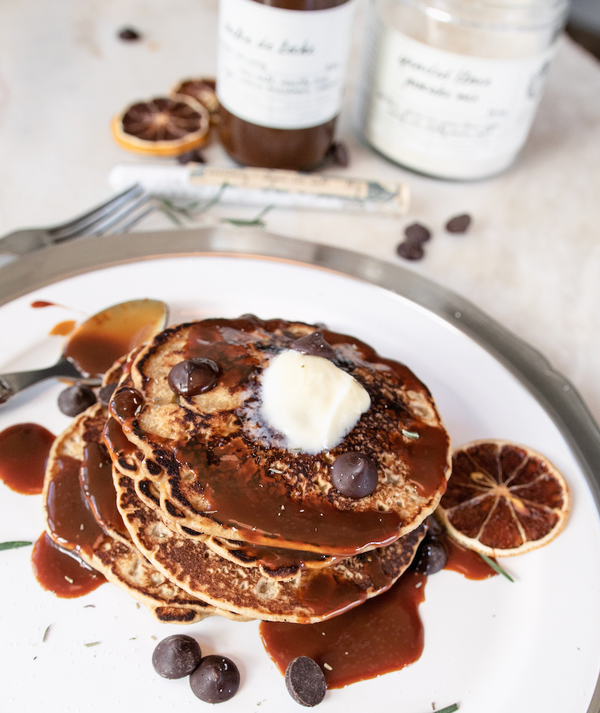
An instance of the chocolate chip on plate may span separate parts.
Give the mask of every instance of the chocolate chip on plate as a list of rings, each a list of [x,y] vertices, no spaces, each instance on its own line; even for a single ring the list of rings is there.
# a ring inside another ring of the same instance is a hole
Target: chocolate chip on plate
[[[405,259],[414,261],[422,259],[425,253],[421,243],[417,242],[404,241],[397,246],[397,253]]]
[[[421,574],[428,575],[434,574],[444,568],[448,558],[446,547],[442,541],[434,537],[426,536],[420,545],[411,566],[416,571]]]
[[[452,218],[447,222],[445,227],[448,232],[456,234],[465,233],[468,229],[471,223],[471,216],[468,214],[462,214]]]
[[[136,30],[130,27],[122,29],[118,34],[119,38],[125,41],[136,41],[141,39],[141,34]]]
[[[113,394],[118,384],[119,383],[115,381],[100,388],[98,395],[98,401],[104,406],[108,407]]]
[[[313,659],[305,656],[300,656],[290,662],[287,667],[285,677],[286,686],[289,693],[296,702],[306,707],[313,707],[319,704],[324,698],[326,691],[326,684],[325,677],[321,669]]]
[[[332,347],[325,339],[321,331],[317,331],[300,338],[294,341],[291,346],[292,349],[311,356],[320,356],[327,359],[334,359],[336,355]]]
[[[77,383],[63,390],[58,397],[58,406],[61,412],[70,417],[74,417],[81,413],[91,406],[96,403],[97,399],[92,389],[87,385]]]
[[[203,658],[198,666],[190,676],[190,686],[195,696],[205,702],[214,704],[226,701],[233,697],[239,688],[240,676],[237,666],[227,657],[216,655],[210,655]]]
[[[362,498],[372,493],[376,488],[378,481],[377,463],[369,456],[360,452],[346,452],[336,458],[331,468],[331,480],[333,485],[341,494],[354,499]]]
[[[175,365],[170,371],[168,377],[168,382],[170,387],[175,393],[185,396],[194,396],[205,392],[213,388],[217,383],[219,371],[218,365],[210,359],[198,357],[194,357],[183,361]]]
[[[152,657],[152,663],[155,670],[160,676],[169,679],[178,679],[190,675],[198,666],[201,660],[201,650],[197,641],[188,635],[177,634],[165,638],[155,647]]]
[[[425,226],[416,222],[405,228],[404,233],[407,241],[414,243],[422,243],[430,240],[431,236],[431,231]]]

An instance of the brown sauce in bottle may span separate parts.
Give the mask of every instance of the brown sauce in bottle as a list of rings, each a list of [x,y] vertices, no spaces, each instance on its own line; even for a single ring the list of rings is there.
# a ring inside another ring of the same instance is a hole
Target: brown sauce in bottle
[[[0,479],[12,490],[21,494],[38,494],[42,493],[46,462],[51,447],[56,437],[49,431],[36,423],[24,423],[11,426],[0,432]]]
[[[333,140],[336,118],[318,125],[297,129],[271,128],[246,121],[236,116],[221,105],[219,112],[219,129],[221,142],[228,153],[236,162],[248,166],[306,171],[317,167],[324,159]],[[299,11],[315,11],[329,9],[343,4],[348,0],[255,0],[256,2],[276,8]]]
[[[424,591],[427,577],[408,570],[388,591],[368,600],[359,606],[324,622],[312,624],[294,624],[275,622],[261,622],[260,627],[261,637],[268,655],[283,674],[289,662],[300,655],[314,659],[322,669],[329,689],[338,688],[362,680],[367,680],[386,673],[399,670],[419,659],[424,648],[424,632],[418,609],[420,603],[424,601]]]
[[[86,566],[79,558],[57,546],[46,533],[43,533],[35,544],[31,557],[33,571],[37,581],[44,589],[53,593],[60,598],[75,598],[83,596],[94,590],[106,581],[103,575]]]

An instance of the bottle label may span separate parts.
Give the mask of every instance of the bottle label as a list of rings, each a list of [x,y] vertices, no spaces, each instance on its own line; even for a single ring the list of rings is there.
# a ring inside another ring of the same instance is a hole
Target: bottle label
[[[505,168],[513,159],[525,141],[534,117],[554,48],[525,58],[511,59],[488,59],[455,53],[430,46],[383,25],[378,19],[368,45],[363,90],[362,122],[365,138],[385,155],[415,169],[451,178],[477,178]]]
[[[219,99],[223,106],[234,115],[249,122],[270,128],[299,129],[320,125],[334,118],[341,110],[347,61],[349,56],[354,5],[353,1],[328,9],[316,11],[300,11],[275,8],[250,0],[220,0],[217,87]]]

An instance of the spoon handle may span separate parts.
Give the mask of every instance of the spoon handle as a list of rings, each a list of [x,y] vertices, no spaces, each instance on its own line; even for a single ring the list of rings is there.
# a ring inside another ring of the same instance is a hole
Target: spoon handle
[[[64,358],[51,367],[42,369],[4,374],[0,374],[0,404],[5,403],[10,397],[23,390],[41,381],[54,377],[60,377],[71,380],[84,381],[88,382],[71,362]]]

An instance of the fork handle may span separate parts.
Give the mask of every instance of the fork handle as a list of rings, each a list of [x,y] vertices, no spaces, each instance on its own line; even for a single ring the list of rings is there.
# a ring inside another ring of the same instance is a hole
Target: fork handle
[[[11,397],[23,390],[35,384],[47,379],[55,377],[59,377],[75,381],[84,381],[87,383],[92,383],[92,381],[84,378],[75,366],[65,358],[61,358],[61,360],[54,365],[50,367],[42,369],[4,374],[0,374],[0,404],[4,403]]]

